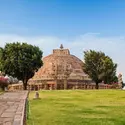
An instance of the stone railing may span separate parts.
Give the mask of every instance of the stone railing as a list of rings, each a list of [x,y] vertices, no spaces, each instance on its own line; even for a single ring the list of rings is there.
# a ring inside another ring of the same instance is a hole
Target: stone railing
[[[13,91],[18,90],[23,90],[23,84],[11,84],[13,85],[9,85],[8,88],[9,91],[12,91],[15,90]]]
[[[55,90],[55,85],[53,84],[43,84],[37,83],[39,84],[33,84],[27,85],[27,90],[31,91],[40,90]],[[74,89],[72,90],[77,89],[84,89],[82,90],[91,89],[96,89],[96,85],[94,84],[68,84],[67,87],[67,89]],[[23,90],[23,84],[13,84],[15,85],[10,85],[8,88],[10,91]],[[112,86],[114,85],[103,84],[99,84],[99,89],[116,89]],[[59,90],[63,90],[64,88],[64,84],[58,84],[57,89]]]

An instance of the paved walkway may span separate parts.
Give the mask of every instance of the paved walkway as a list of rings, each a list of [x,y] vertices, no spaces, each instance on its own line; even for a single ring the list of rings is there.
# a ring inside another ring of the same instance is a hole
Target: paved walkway
[[[19,91],[17,92],[7,92],[1,95],[0,96],[0,125],[24,125],[24,124],[25,116],[24,118],[25,110],[25,104],[28,93],[27,91]]]

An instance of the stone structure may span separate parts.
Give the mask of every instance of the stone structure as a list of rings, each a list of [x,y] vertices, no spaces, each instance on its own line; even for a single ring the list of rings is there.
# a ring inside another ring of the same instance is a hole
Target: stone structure
[[[124,87],[123,78],[122,80],[122,75],[121,72],[118,76],[118,84],[120,88],[123,88]]]
[[[81,83],[79,84],[75,83],[77,84],[68,84],[68,89],[96,89],[96,85],[94,84],[85,84]],[[54,88],[49,88],[50,85],[48,84],[47,83],[48,87],[45,85],[47,84],[40,83],[36,83],[34,84],[29,84],[27,87],[27,88],[30,92],[31,90],[35,91],[37,87],[37,90],[48,89],[50,90]],[[14,85],[9,85],[9,91],[18,91],[16,90],[20,91],[18,90],[23,90],[23,85],[21,84],[14,84],[16,85],[12,84]],[[99,84],[99,89],[115,89],[113,85],[105,84]],[[44,88],[45,86],[46,88]]]
[[[122,79],[122,74],[119,74],[118,77],[118,83],[121,84],[122,84],[123,80]]]
[[[44,87],[44,89],[65,89],[70,88],[71,85],[72,87],[77,84],[87,84],[92,82],[88,75],[84,73],[83,68],[84,64],[83,63],[80,59],[73,55],[71,55],[69,49],[64,49],[62,44],[61,43],[60,49],[55,49],[53,50],[53,54],[51,54],[43,58],[43,64],[44,64],[35,74],[33,78],[29,80],[29,84],[38,84],[38,83],[43,85]]]

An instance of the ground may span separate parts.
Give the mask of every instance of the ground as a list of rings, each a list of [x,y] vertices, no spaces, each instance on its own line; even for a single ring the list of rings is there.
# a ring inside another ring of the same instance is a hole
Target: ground
[[[25,102],[27,98],[28,92],[29,91],[16,91],[12,92],[5,92],[2,94],[0,94],[0,108],[1,106],[0,111],[0,125],[23,125],[21,124],[25,123],[26,119],[25,121],[26,117],[24,115],[25,106]]]
[[[0,94],[4,93],[3,92],[1,88],[0,89]]]
[[[42,99],[35,100],[33,99],[35,94],[34,92],[31,92],[29,96],[29,107],[30,111],[29,112],[29,116],[28,125],[56,125],[121,125],[125,124],[125,91],[121,90],[66,90],[60,91],[56,90],[58,91],[39,91],[40,97]]]

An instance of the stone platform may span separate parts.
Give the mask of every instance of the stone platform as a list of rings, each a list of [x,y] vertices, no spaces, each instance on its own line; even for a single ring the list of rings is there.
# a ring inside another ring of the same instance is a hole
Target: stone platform
[[[26,100],[28,95],[28,91],[17,91],[15,92],[7,92],[1,95],[0,96],[0,125],[25,125],[25,119],[26,121],[25,114],[25,110]]]

